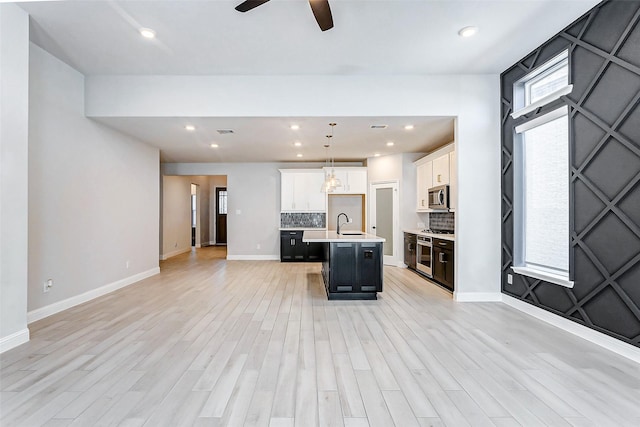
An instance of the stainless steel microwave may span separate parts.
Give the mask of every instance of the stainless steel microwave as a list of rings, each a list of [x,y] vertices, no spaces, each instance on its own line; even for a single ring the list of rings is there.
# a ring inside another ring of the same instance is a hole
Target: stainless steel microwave
[[[444,185],[431,188],[428,191],[428,205],[430,209],[449,210],[449,185]]]

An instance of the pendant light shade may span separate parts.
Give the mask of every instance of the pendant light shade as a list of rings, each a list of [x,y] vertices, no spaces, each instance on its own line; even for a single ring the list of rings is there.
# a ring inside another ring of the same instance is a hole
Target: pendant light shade
[[[342,186],[340,179],[336,177],[335,172],[334,164],[334,160],[330,152],[330,141],[333,136],[333,130],[337,123],[328,123],[331,127],[331,135],[326,135],[327,141],[325,147],[327,150],[327,162],[326,160],[327,168],[331,166],[331,171],[326,174],[325,178],[325,182],[323,183],[321,191],[328,193],[335,191],[335,189]]]

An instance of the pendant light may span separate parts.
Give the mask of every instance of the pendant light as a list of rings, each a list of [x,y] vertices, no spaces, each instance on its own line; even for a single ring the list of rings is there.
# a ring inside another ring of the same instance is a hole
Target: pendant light
[[[330,145],[330,141],[333,136],[333,130],[337,123],[329,123],[329,126],[331,126],[331,135],[326,135],[327,141],[325,147],[327,150],[327,162],[326,160],[327,168],[331,166],[331,171],[327,173],[325,177],[325,181],[322,186],[322,192],[333,192],[337,188],[342,186],[341,180],[335,176],[334,158],[331,156]]]

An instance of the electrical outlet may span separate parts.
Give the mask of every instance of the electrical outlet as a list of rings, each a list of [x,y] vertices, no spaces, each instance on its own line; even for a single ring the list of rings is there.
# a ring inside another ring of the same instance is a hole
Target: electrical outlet
[[[129,270],[130,262],[128,259],[125,264],[127,270],[128,268]]]
[[[352,217],[351,219],[350,217],[348,220],[348,223],[352,223],[353,221]]]
[[[259,250],[261,249],[261,244],[257,243],[259,244],[256,244],[256,249]]]
[[[43,283],[43,293],[48,293],[53,286],[53,280],[51,279],[49,279]]]
[[[512,283],[513,285],[513,278],[512,274],[507,274],[507,283],[511,285]]]

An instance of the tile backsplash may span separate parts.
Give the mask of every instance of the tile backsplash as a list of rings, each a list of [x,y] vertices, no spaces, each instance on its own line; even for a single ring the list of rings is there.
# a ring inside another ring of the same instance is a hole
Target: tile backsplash
[[[429,215],[429,228],[436,230],[449,230],[453,231],[455,226],[455,214],[452,212],[446,212],[438,213],[431,212]]]
[[[326,228],[326,213],[280,213],[280,227],[285,228]]]

